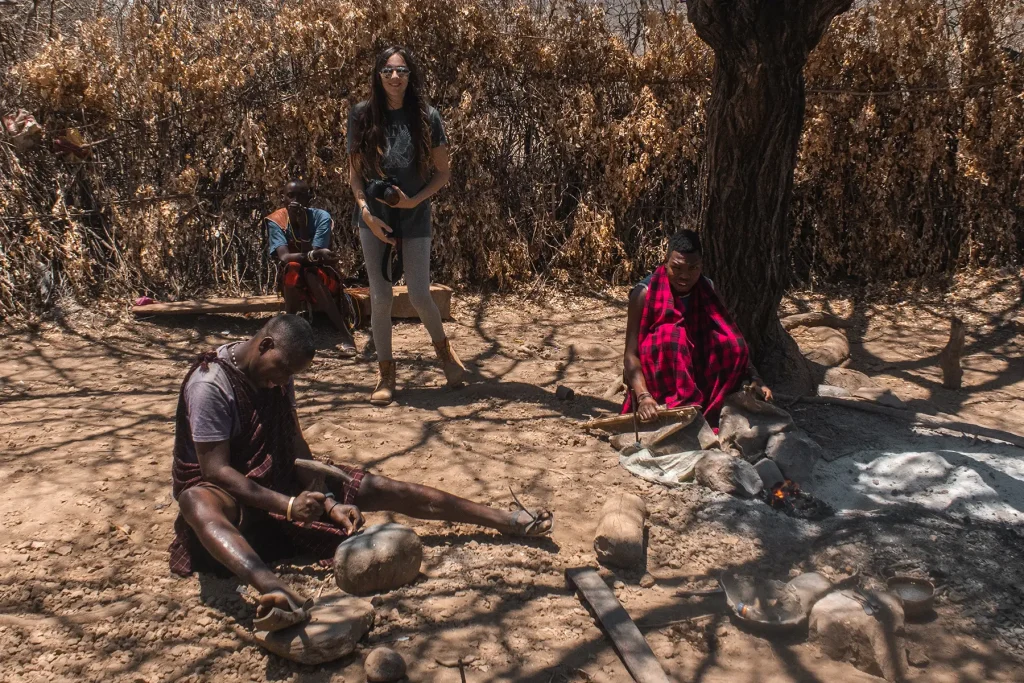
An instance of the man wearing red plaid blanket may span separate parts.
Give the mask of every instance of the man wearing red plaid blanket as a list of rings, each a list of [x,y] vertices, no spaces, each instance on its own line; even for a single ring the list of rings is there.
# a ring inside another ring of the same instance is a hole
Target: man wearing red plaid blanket
[[[725,397],[749,382],[753,389],[766,400],[771,400],[771,391],[764,386],[751,363],[747,343],[708,278],[702,275],[702,252],[698,235],[693,230],[683,230],[670,237],[665,262],[630,293],[624,360],[624,380],[629,390],[621,412],[628,413],[634,409],[634,401],[638,402],[638,415],[643,422],[657,418],[658,406],[674,407],[699,404],[709,424],[716,428]]]

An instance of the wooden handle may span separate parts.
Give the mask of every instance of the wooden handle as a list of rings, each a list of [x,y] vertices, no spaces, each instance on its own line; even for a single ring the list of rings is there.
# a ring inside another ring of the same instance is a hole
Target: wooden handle
[[[582,423],[581,426],[584,429],[620,429],[632,426],[633,414],[624,414],[592,419]],[[659,407],[658,414],[658,418],[677,416],[695,418],[699,411],[699,407],[695,406],[686,406],[668,409]]]
[[[296,459],[293,465],[297,468],[314,474],[341,481],[347,484],[352,482],[352,477],[344,471],[332,465],[315,460],[305,459]]]

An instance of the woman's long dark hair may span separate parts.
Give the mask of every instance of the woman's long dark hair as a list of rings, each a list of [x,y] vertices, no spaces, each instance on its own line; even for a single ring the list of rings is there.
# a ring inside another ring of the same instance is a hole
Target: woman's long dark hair
[[[410,52],[402,46],[390,46],[377,55],[371,79],[371,94],[366,106],[362,108],[357,123],[361,136],[357,144],[357,166],[364,178],[382,177],[381,162],[386,146],[386,115],[388,103],[380,72],[395,53],[401,55],[410,71],[403,106],[409,113],[409,123],[411,136],[414,141],[414,162],[425,178],[429,169],[431,142],[431,130],[428,115],[429,101],[422,92],[419,69]]]

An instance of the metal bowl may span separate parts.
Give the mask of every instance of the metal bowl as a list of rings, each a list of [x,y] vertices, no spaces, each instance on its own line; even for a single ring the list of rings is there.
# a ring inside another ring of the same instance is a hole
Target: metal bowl
[[[917,577],[896,575],[887,580],[888,590],[899,598],[903,606],[905,616],[912,618],[924,616],[932,612],[935,592],[934,585],[926,579]]]

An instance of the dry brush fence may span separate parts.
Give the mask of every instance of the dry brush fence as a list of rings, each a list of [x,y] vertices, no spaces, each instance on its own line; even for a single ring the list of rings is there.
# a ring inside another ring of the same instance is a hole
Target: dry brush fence
[[[337,239],[350,267],[358,266],[357,240],[348,223],[351,201],[345,174],[344,126],[350,105],[365,95],[373,53],[388,42],[408,44],[427,66],[429,93],[447,121],[454,179],[436,203],[435,274],[443,282],[508,287],[534,278],[592,286],[634,279],[656,263],[664,234],[694,222],[699,210],[704,112],[709,87],[710,55],[681,14],[651,12],[643,19],[643,50],[632,50],[591,2],[517,4],[495,0],[312,0],[282,6],[258,0],[223,8],[194,0],[190,3],[133,3],[125,13],[90,19],[72,28],[47,26],[45,44],[23,52],[0,84],[0,109],[30,109],[52,135],[73,127],[95,145],[90,159],[67,162],[45,147],[24,153],[0,141],[0,311],[7,315],[32,313],[62,288],[80,298],[148,293],[164,298],[265,289],[270,279],[257,219],[273,208],[282,182],[300,174],[316,185],[320,204],[336,215]],[[999,0],[938,3],[933,0],[884,0],[841,16],[808,66],[809,103],[795,190],[794,270],[799,278],[877,278],[949,272],[960,266],[1014,262],[1024,243],[1024,60],[1013,50],[1024,12]],[[0,39],[23,36],[16,21],[0,14]]]

